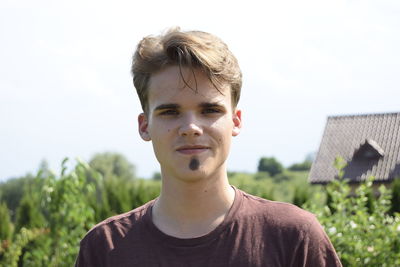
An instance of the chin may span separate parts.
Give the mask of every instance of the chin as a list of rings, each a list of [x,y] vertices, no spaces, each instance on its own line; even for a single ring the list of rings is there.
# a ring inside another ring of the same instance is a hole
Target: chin
[[[184,182],[192,183],[196,182],[203,181],[221,176],[221,171],[223,172],[225,169],[223,163],[216,165],[214,161],[210,159],[204,160],[200,160],[200,164],[197,170],[191,170],[188,161],[186,164],[182,164],[182,161],[178,162],[174,162],[174,164],[169,165],[169,168],[165,168],[161,171],[168,177]]]
[[[177,177],[179,180],[191,183],[201,181],[207,178],[208,176],[206,172],[202,169],[201,168],[197,170],[186,170],[180,173]]]

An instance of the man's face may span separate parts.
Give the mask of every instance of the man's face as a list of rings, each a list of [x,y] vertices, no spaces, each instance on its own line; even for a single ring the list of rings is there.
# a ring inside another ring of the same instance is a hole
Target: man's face
[[[163,176],[176,178],[187,181],[194,181],[205,177],[214,176],[226,173],[225,164],[230,148],[232,136],[238,135],[241,127],[241,111],[232,108],[230,87],[226,86],[217,91],[205,74],[198,70],[194,70],[194,75],[190,69],[172,66],[166,68],[152,76],[149,83],[148,114],[139,114],[139,131],[143,139],[147,141],[152,141],[154,152],[160,164]],[[181,77],[181,72],[190,88],[186,86]]]

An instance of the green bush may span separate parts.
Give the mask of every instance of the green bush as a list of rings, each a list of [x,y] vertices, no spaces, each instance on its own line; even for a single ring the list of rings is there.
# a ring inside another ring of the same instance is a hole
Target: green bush
[[[307,171],[311,169],[312,161],[306,160],[304,162],[300,163],[296,163],[288,167],[289,170],[294,171]]]
[[[94,212],[87,203],[87,195],[93,194],[93,185],[87,182],[86,176],[88,165],[79,161],[74,170],[67,174],[64,160],[62,166],[62,172],[59,178],[52,174],[45,178],[45,182],[42,188],[41,200],[42,208],[47,216],[45,222],[39,223],[33,220],[32,207],[28,203],[28,201],[24,201],[20,209],[22,218],[20,225],[29,227],[30,229],[23,227],[16,234],[11,243],[11,245],[0,253],[2,259],[0,263],[7,266],[15,266],[16,262],[20,266],[67,266],[72,266],[75,260],[80,240],[90,227],[94,225]],[[23,212],[27,212],[27,216],[22,215]]]
[[[13,178],[3,182],[0,182],[0,201],[5,202],[10,212],[11,220],[15,220],[16,215],[16,211],[19,205],[21,200],[24,196],[25,192],[24,188],[25,188],[31,184],[36,182],[31,174],[25,175],[27,176],[17,178]]]
[[[306,208],[315,213],[329,236],[344,266],[379,266],[383,267],[396,266],[400,266],[400,214],[395,214],[392,217],[389,213],[390,205],[390,193],[383,185],[379,189],[379,196],[372,202],[369,196],[373,195],[373,176],[366,181],[360,184],[352,195],[351,190],[346,179],[340,179],[332,181],[326,188],[327,192],[330,197],[330,206],[317,207],[314,203],[307,203]],[[339,161],[339,177],[343,177],[342,166]]]
[[[310,186],[304,185],[298,186],[296,186],[294,190],[294,194],[292,203],[299,207],[302,207],[308,201],[309,201],[311,193],[309,187]]]
[[[11,221],[9,212],[8,208],[6,204],[2,202],[1,204],[0,202],[0,247],[4,241],[7,242],[9,241],[12,236],[13,228]]]
[[[16,220],[16,231],[19,231],[22,227],[29,228],[37,228],[44,227],[44,219],[41,213],[40,208],[40,201],[35,201],[29,194],[25,194],[20,203],[17,209]]]
[[[395,178],[392,185],[392,190],[391,203],[390,214],[399,213],[400,213],[400,177]]]
[[[240,173],[236,173],[229,178],[230,183],[236,187],[246,192],[266,199],[273,200],[274,198],[273,191],[274,193],[274,185],[272,180],[267,178],[258,178],[260,177],[255,178],[253,174]]]
[[[107,168],[103,170],[107,177],[92,167],[85,163],[79,161],[70,172],[65,167],[66,161],[62,165],[62,171],[58,176],[47,170],[39,172],[37,176],[0,185],[0,192],[5,192],[3,188],[13,188],[17,195],[3,194],[14,204],[18,201],[16,208],[19,215],[12,219],[5,204],[0,204],[0,235],[3,240],[0,247],[0,266],[72,266],[79,248],[79,241],[94,224],[112,215],[133,209],[153,199],[159,195],[161,184],[160,180],[132,179],[118,169]],[[392,210],[395,202],[395,184],[392,193],[381,187],[379,199],[373,198],[372,179],[365,182],[354,192],[355,196],[350,198],[350,188],[345,180],[334,181],[323,190],[321,186],[310,186],[307,181],[308,171],[284,171],[273,176],[265,172],[251,173],[228,173],[231,184],[251,194],[272,200],[291,202],[315,213],[328,234],[345,266],[400,266],[400,215]],[[344,165],[342,161],[337,161],[336,165],[341,171]],[[17,219],[19,231],[12,231]],[[23,184],[18,193],[15,184]],[[42,217],[38,222],[36,214]],[[391,205],[390,195],[393,199]]]

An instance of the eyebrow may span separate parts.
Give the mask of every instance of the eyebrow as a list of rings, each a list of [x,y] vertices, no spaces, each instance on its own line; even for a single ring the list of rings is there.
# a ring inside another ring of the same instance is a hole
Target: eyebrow
[[[225,107],[217,102],[215,102],[209,103],[211,102],[201,102],[199,106],[203,108],[223,108]]]
[[[155,107],[154,111],[156,111],[168,109],[179,109],[181,106],[178,104],[170,103],[166,103],[168,104],[162,104],[156,107]],[[198,105],[198,106],[202,108],[223,108],[225,107],[217,102],[203,102]]]
[[[158,106],[154,109],[154,111],[168,109],[179,109],[180,107],[180,105],[176,104],[172,104],[172,103],[170,104],[162,104]]]

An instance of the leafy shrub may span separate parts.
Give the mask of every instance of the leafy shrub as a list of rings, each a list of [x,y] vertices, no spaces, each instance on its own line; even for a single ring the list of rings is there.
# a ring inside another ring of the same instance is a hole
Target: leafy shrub
[[[296,163],[288,167],[289,170],[294,171],[307,171],[311,169],[312,161],[306,160],[304,162],[300,163]]]
[[[94,225],[94,212],[87,204],[87,196],[93,192],[93,184],[87,183],[86,173],[89,165],[79,161],[74,170],[66,174],[65,159],[62,164],[62,171],[59,179],[52,174],[47,177],[43,187],[41,203],[46,216],[46,221],[42,225],[29,223],[32,218],[32,214],[25,218],[28,222],[26,226],[35,228],[27,229],[24,227],[16,234],[9,247],[0,252],[2,258],[0,263],[7,266],[49,266],[72,266],[75,260],[80,240],[90,227]],[[32,207],[27,206],[21,210],[29,212]]]
[[[23,227],[16,235],[12,243],[6,247],[0,247],[0,266],[15,267],[19,266],[23,266],[23,264],[20,260],[23,250],[27,244],[33,240],[41,235],[45,231],[38,229],[34,229],[30,230]],[[34,264],[29,266],[39,266]]]
[[[39,228],[44,226],[44,219],[42,213],[41,215],[40,206],[40,202],[35,201],[29,194],[25,194],[20,203],[20,204],[17,209],[16,216],[16,231],[19,231],[22,227],[29,228]]]
[[[272,179],[263,178],[259,178],[255,179],[254,176],[255,175],[243,173],[236,173],[230,177],[229,180],[231,184],[240,189],[251,194],[267,199],[271,200],[275,199],[273,194],[274,190],[274,185]]]
[[[331,208],[327,206],[322,207],[318,207],[313,203],[307,203],[306,208],[314,212],[325,229],[338,253],[344,266],[379,266],[383,267],[396,266],[400,266],[400,213],[393,216],[389,215],[390,203],[390,193],[383,185],[379,189],[379,197],[373,201],[369,201],[369,196],[373,195],[373,176],[366,181],[360,184],[351,197],[351,189],[346,179],[340,179],[332,181],[326,188],[327,192],[330,197],[330,202]],[[340,178],[343,174],[340,168]]]
[[[302,207],[310,198],[311,193],[309,187],[310,186],[305,185],[299,186],[301,185],[297,186],[296,186],[294,190],[294,194],[292,203],[297,206],[300,207]]]
[[[94,170],[102,174],[105,180],[116,177],[118,178],[127,181],[135,179],[135,167],[126,159],[124,155],[117,153],[106,152],[102,153],[95,154],[89,162],[89,166]]]
[[[72,266],[78,251],[80,240],[92,225],[112,215],[138,207],[159,195],[161,184],[160,180],[127,179],[127,175],[118,176],[116,171],[106,177],[83,162],[79,161],[71,171],[67,171],[64,161],[61,174],[57,176],[49,171],[40,172],[37,176],[15,182],[1,184],[16,189],[15,184],[24,184],[16,198],[9,194],[5,194],[9,200],[18,200],[19,205],[18,210],[27,210],[29,221],[35,220],[31,210],[44,217],[40,222],[30,223],[19,223],[21,230],[13,232],[13,222],[8,219],[10,215],[5,204],[0,205],[0,232],[3,239],[8,235],[8,240],[2,242],[0,248],[0,266]],[[394,212],[390,214],[390,192],[384,188],[380,188],[380,197],[376,199],[372,198],[372,179],[365,182],[354,193],[356,197],[349,197],[351,189],[345,180],[334,181],[323,190],[321,186],[310,186],[307,181],[308,171],[284,171],[274,176],[264,172],[253,174],[228,172],[230,183],[247,192],[268,199],[294,203],[315,213],[328,234],[345,266],[400,266],[400,215]],[[31,198],[34,207],[26,208],[20,207]],[[337,161],[337,168],[343,168],[343,162]],[[328,207],[326,198],[330,199]],[[0,184],[0,192],[4,192]]]
[[[16,215],[16,211],[25,193],[25,190],[23,190],[26,186],[34,182],[34,176],[29,174],[23,177],[13,178],[8,180],[0,183],[0,201],[6,203],[10,212],[11,219],[15,219]]]
[[[390,214],[393,214],[397,212],[400,213],[400,177],[397,177],[394,181],[392,185],[392,192],[391,203]]]
[[[4,203],[0,203],[0,247],[3,242],[3,241],[7,241],[11,239],[13,229],[12,225],[8,208],[6,204]]]

